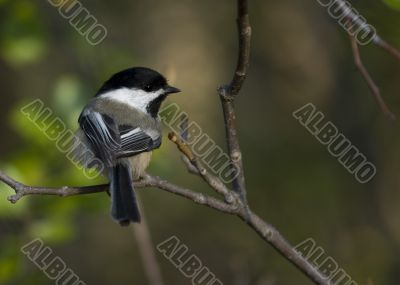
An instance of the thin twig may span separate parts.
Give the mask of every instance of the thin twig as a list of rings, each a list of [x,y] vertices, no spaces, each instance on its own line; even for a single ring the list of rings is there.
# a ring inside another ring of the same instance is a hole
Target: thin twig
[[[378,36],[377,35],[374,39],[374,44],[380,47],[386,51],[392,56],[399,61],[400,61],[400,51]]]
[[[232,184],[233,188],[241,197],[244,204],[247,205],[247,194],[242,156],[236,125],[236,115],[234,105],[234,100],[241,90],[246,77],[250,61],[251,41],[251,37],[252,31],[250,23],[249,15],[248,0],[237,0],[238,18],[239,49],[237,66],[232,80],[230,84],[220,87],[218,90],[220,97],[223,111],[225,124],[225,129],[227,144],[230,156],[233,181]]]
[[[400,61],[400,51],[391,45],[387,42],[377,33],[375,28],[371,28],[366,22],[359,27],[359,31],[363,31],[373,36],[372,43],[388,52],[388,53],[399,61]],[[349,9],[348,1],[340,0],[336,0],[335,7],[338,8],[339,6],[344,14],[344,18],[347,19],[347,25],[353,23],[359,23],[362,21],[362,17],[357,13],[355,9]]]
[[[237,23],[238,21],[239,44],[239,52],[236,70],[233,78],[227,89],[228,93],[224,95],[231,97],[238,95],[241,89],[246,78],[250,60],[251,46],[251,39],[252,29],[250,23],[249,13],[248,0],[237,0],[238,9],[238,16]]]
[[[382,97],[380,90],[367,70],[363,64],[361,58],[359,51],[357,40],[353,32],[354,28],[351,23],[356,23],[360,24],[362,18],[354,9],[350,9],[348,1],[340,0],[335,0],[336,7],[340,7],[340,8],[344,14],[343,19],[345,19],[345,26],[348,28],[355,64],[357,68],[367,83],[371,91],[379,106],[383,112],[389,119],[393,120],[397,117],[392,113]],[[400,51],[388,43],[379,36],[375,29],[370,25],[364,23],[358,28],[358,32],[363,31],[371,36],[372,42],[375,45],[385,50],[386,51],[397,60],[400,61]]]
[[[91,186],[79,187],[73,187],[65,186],[56,188],[50,187],[36,187],[28,186],[17,181],[8,176],[4,172],[0,171],[0,181],[2,181],[13,189],[15,190],[15,195],[8,197],[9,201],[15,204],[23,197],[29,195],[54,195],[64,197],[86,194],[91,194],[96,193],[103,192],[108,190],[108,184]]]
[[[392,113],[382,97],[381,94],[380,90],[363,64],[359,51],[358,44],[356,39],[353,35],[349,34],[352,48],[352,50],[355,64],[357,68],[365,80],[371,91],[375,99],[383,112],[389,119],[394,120],[395,120],[396,116]]]
[[[189,135],[188,128],[189,130],[189,117],[187,116],[183,116],[181,121],[179,125],[180,132],[180,136],[184,143],[187,143]],[[200,173],[198,169],[193,165],[188,157],[184,153],[181,157],[183,162],[184,162],[190,174],[191,173],[197,175],[201,174]]]
[[[325,278],[305,259],[299,254],[293,248],[274,227],[267,223],[254,213],[244,207],[240,207],[237,203],[232,204],[228,204],[217,199],[203,194],[195,192],[189,189],[178,186],[154,176],[147,176],[142,180],[134,183],[136,188],[153,187],[178,195],[199,204],[204,205],[224,213],[236,215],[246,222],[250,227],[258,233],[261,238],[269,243],[284,257],[298,268],[305,274],[315,283],[321,285],[329,285],[329,281]],[[36,187],[28,186],[16,181],[0,170],[0,181],[4,182],[17,192],[14,198],[10,199],[15,203],[24,196],[33,195],[53,195],[65,197],[93,193],[105,192],[108,188],[107,184],[85,187],[62,187],[58,188],[42,187]]]
[[[135,188],[154,187],[181,196],[198,204],[204,205],[221,212],[238,216],[257,232],[261,238],[270,244],[285,258],[305,274],[315,283],[321,285],[329,285],[329,281],[305,259],[299,254],[295,250],[277,230],[250,210],[246,198],[246,190],[241,152],[236,127],[236,117],[234,107],[234,99],[240,92],[246,77],[250,58],[251,29],[248,12],[248,0],[237,0],[238,6],[239,47],[238,64],[232,81],[229,85],[218,88],[223,108],[227,142],[235,178],[232,184],[235,192],[240,194],[241,199],[234,199],[228,203],[215,198],[171,183],[158,177],[148,175],[135,183]],[[108,184],[84,187],[67,187],[55,188],[27,186],[14,180],[0,170],[0,179],[15,190],[15,194],[8,199],[15,203],[24,196],[31,195],[48,195],[69,196],[102,192],[108,190]],[[198,170],[200,176],[214,189],[225,196],[232,192],[216,177],[205,171],[189,148],[175,135],[170,138],[177,144],[179,149],[193,166]]]
[[[237,208],[236,215],[238,216],[257,232],[263,239],[269,243],[284,257],[292,263],[317,284],[329,284],[329,282],[311,265],[302,256],[298,254],[290,244],[274,227],[263,220],[250,210],[249,206],[242,203],[241,199],[233,199],[229,202],[236,210]],[[195,167],[212,188],[226,197],[229,197],[229,193],[234,194],[227,188],[220,189],[222,182],[217,177],[213,176],[207,172],[203,171],[202,167],[197,163],[197,159],[193,154],[190,148],[174,133],[170,133],[169,136],[170,140],[176,144],[178,148],[190,162],[191,165]],[[192,161],[188,158],[192,156]]]
[[[226,202],[230,204],[236,202],[240,202],[235,199],[235,193],[232,193],[221,180],[217,177],[213,175],[200,163],[198,159],[193,153],[187,144],[181,139],[173,132],[171,132],[168,137],[172,142],[176,144],[177,147],[188,160],[191,166],[197,170],[196,173],[213,189],[218,193],[224,196]],[[190,172],[191,167],[188,167]]]
[[[15,190],[15,195],[10,196],[8,200],[13,203],[17,203],[21,199],[26,196],[35,195],[48,195],[64,197],[98,193],[107,191],[110,188],[108,184],[80,187],[72,187],[68,186],[58,187],[39,187],[29,186],[16,181],[0,170],[0,181],[2,181]],[[205,205],[223,212],[232,214],[237,212],[235,205],[229,205],[213,197],[200,193],[195,192],[189,189],[175,185],[158,177],[147,175],[142,180],[134,182],[135,187],[138,188],[155,187],[191,200],[198,204]]]

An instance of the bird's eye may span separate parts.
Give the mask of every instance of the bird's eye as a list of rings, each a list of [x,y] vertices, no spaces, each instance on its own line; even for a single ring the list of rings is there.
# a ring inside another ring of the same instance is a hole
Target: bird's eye
[[[151,85],[146,85],[144,89],[145,89],[145,91],[149,92],[149,91],[153,90],[152,89]]]

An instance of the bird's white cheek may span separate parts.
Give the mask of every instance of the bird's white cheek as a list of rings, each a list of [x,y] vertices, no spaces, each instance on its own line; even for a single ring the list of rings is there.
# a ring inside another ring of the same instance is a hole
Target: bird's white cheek
[[[119,102],[128,106],[146,113],[146,109],[150,102],[157,98],[162,94],[162,89],[156,92],[150,93],[141,90],[122,89],[116,90],[103,95],[104,97],[116,102]]]
[[[157,98],[160,94],[154,94],[147,94],[143,96],[137,96],[133,95],[129,97],[128,104],[132,107],[138,109],[144,112],[146,112],[146,109],[150,102]]]

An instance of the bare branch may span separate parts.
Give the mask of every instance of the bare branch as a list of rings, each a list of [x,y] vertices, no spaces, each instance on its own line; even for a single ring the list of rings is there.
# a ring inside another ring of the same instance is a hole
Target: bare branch
[[[252,31],[250,23],[249,15],[248,0],[237,0],[238,10],[238,18],[239,46],[239,52],[237,66],[233,79],[229,86],[228,85],[226,96],[233,97],[239,94],[247,75],[247,72],[250,60],[251,44],[251,33]]]
[[[360,23],[360,15],[356,13],[354,9],[349,9],[349,2],[342,0],[337,0],[337,7],[340,7],[345,14],[343,19],[347,20],[345,25],[349,28],[349,32],[355,64],[357,68],[367,83],[371,91],[379,106],[383,112],[388,118],[392,120],[396,119],[396,117],[390,110],[383,99],[380,90],[363,64],[360,55],[357,41],[353,31],[352,23]],[[400,51],[382,39],[377,33],[376,29],[365,23],[361,25],[360,30],[365,32],[371,36],[372,43],[388,52],[392,56],[400,62]]]
[[[360,29],[371,35],[373,35],[372,42],[372,43],[388,52],[389,54],[395,58],[400,61],[400,51],[391,45],[381,38],[378,34],[375,29],[371,29],[371,26],[367,24],[363,24]],[[345,19],[346,19],[351,23],[360,23],[360,15],[353,9],[349,9],[348,2],[344,0],[337,0],[335,1],[339,4],[335,7],[341,7],[342,11],[344,11],[345,15]]]
[[[271,225],[267,223],[262,219],[258,216],[252,212],[249,213],[250,218],[247,222],[247,214],[244,212],[242,212],[240,217],[250,225],[259,235],[259,236],[270,244],[286,259],[293,264],[311,280],[316,284],[321,285],[330,285],[331,283],[328,278],[324,276],[316,269],[305,259],[298,253],[295,250],[285,238]]]
[[[386,51],[392,56],[399,61],[400,61],[400,51],[388,43],[378,36],[377,35],[374,39],[374,44],[380,47]]]
[[[98,193],[107,191],[109,188],[109,184],[81,187],[72,187],[68,186],[58,187],[36,187],[25,185],[16,181],[0,170],[0,181],[2,181],[15,190],[16,194],[8,198],[9,202],[16,203],[23,197],[31,195],[50,195],[64,197],[74,196],[88,194]],[[205,195],[201,193],[197,193],[189,189],[175,185],[158,177],[146,175],[146,177],[139,181],[134,182],[135,187],[138,188],[155,187],[191,200],[198,204],[205,205],[223,212],[232,214],[237,212],[235,205],[229,205],[213,197]]]
[[[329,279],[326,278],[295,250],[285,238],[272,226],[251,211],[246,198],[246,188],[242,157],[236,126],[236,116],[234,106],[234,100],[241,90],[246,77],[250,59],[251,27],[248,12],[248,0],[237,0],[238,12],[239,49],[238,62],[231,84],[218,88],[225,120],[226,138],[233,170],[234,179],[232,184],[234,192],[227,188],[219,178],[209,173],[201,164],[190,149],[184,142],[185,136],[181,139],[174,133],[170,134],[170,138],[184,155],[189,170],[203,178],[216,192],[224,196],[225,202],[215,198],[171,183],[158,177],[148,175],[141,180],[134,183],[136,188],[153,187],[181,196],[198,204],[204,205],[221,212],[238,216],[250,226],[264,240],[270,244],[286,259],[293,264],[316,284],[325,285],[330,284]],[[84,187],[70,187],[66,186],[59,188],[37,187],[28,186],[14,180],[0,170],[0,180],[15,190],[15,194],[8,199],[15,203],[24,196],[33,195],[56,195],[64,197],[69,196],[102,192],[107,191],[108,184]]]
[[[201,204],[225,213],[236,215],[246,222],[249,226],[259,234],[261,238],[269,243],[283,256],[292,263],[317,284],[328,285],[329,283],[310,263],[299,254],[295,250],[272,225],[268,224],[244,205],[238,197],[229,204],[214,198],[173,184],[157,177],[147,176],[134,184],[136,188],[155,187],[183,197],[196,203]],[[56,195],[65,197],[69,196],[102,192],[108,190],[108,184],[86,187],[63,187],[59,188],[37,187],[28,186],[18,182],[0,171],[0,181],[4,182],[16,191],[16,195],[12,196],[9,200],[15,203],[24,196],[31,195]],[[170,134],[171,139],[185,156],[193,159],[189,162],[198,169],[199,173],[208,184],[219,193],[234,197],[235,193],[226,188],[220,188],[223,183],[209,173],[202,170],[202,166],[195,161],[197,161],[190,149],[174,134]]]
[[[191,167],[188,167],[189,171],[196,173],[203,178],[204,181],[208,183],[208,185],[218,193],[224,196],[226,202],[230,204],[235,202],[239,202],[234,196],[235,193],[232,193],[219,178],[213,175],[204,167],[202,165],[186,143],[175,134],[172,131],[169,135],[169,139],[174,143],[175,143],[177,147],[189,161],[191,166],[192,166],[197,170],[195,171],[191,171]]]
[[[250,210],[249,206],[245,204],[238,197],[230,202],[235,209],[237,209],[236,214],[239,217],[257,232],[261,237],[263,239],[269,243],[285,258],[292,263],[317,284],[329,284],[329,281],[299,254],[295,250],[286,240],[274,227],[263,220]],[[176,144],[178,149],[182,152],[192,166],[195,166],[206,182],[215,190],[219,193],[224,195],[229,198],[229,194],[236,194],[226,188],[220,190],[218,185],[223,184],[217,177],[213,176],[207,172],[204,172],[201,165],[197,163],[197,159],[193,154],[189,147],[173,133],[169,133],[170,140]],[[189,160],[190,156],[193,160]]]
[[[275,228],[264,221],[258,216],[244,207],[235,203],[230,205],[212,197],[178,186],[157,177],[147,176],[142,180],[135,183],[135,187],[139,188],[150,187],[155,187],[183,197],[192,201],[198,204],[204,205],[224,213],[237,215],[259,234],[261,238],[269,243],[283,256],[298,268],[317,284],[324,285],[330,284],[318,271],[314,269],[312,265],[299,254],[294,249]],[[33,195],[53,195],[65,197],[86,194],[103,192],[108,189],[108,185],[101,185],[86,187],[63,187],[59,188],[39,187],[34,187],[25,185],[14,180],[4,173],[0,171],[0,181],[4,182],[16,191],[17,198],[10,198],[11,201],[15,203],[24,196]]]
[[[229,85],[220,87],[218,90],[220,97],[224,116],[226,137],[229,152],[232,165],[233,189],[238,193],[239,193],[244,204],[247,205],[245,177],[241,151],[236,126],[236,117],[234,105],[234,100],[240,91],[246,78],[250,60],[251,42],[251,31],[252,31],[249,17],[248,0],[237,0],[238,10],[238,26],[239,42],[238,63],[232,81]]]
[[[353,35],[349,34],[352,48],[352,50],[355,64],[357,68],[365,80],[369,87],[375,99],[383,112],[389,119],[393,120],[397,117],[392,113],[382,97],[381,94],[380,90],[363,64],[359,51],[358,44],[356,39]]]
[[[190,162],[192,162],[196,160],[196,159],[193,153],[187,144],[182,141],[174,132],[171,132],[168,134],[168,138],[174,143],[175,143],[178,148],[183,154],[185,156],[189,159]]]
[[[0,181],[2,181],[13,189],[15,190],[15,195],[9,196],[8,200],[14,204],[19,201],[23,197],[29,195],[54,195],[62,197],[72,196],[86,194],[91,194],[96,193],[103,192],[108,190],[108,184],[83,187],[72,187],[66,186],[57,188],[45,187],[34,187],[25,185],[13,179],[4,173],[5,172],[0,171]]]

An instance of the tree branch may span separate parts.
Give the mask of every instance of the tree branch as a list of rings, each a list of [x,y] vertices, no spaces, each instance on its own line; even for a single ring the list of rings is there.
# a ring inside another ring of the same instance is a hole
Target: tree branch
[[[91,194],[96,193],[103,192],[108,190],[108,184],[83,187],[73,187],[65,186],[56,188],[52,187],[35,187],[26,185],[19,182],[13,179],[7,175],[2,171],[0,171],[0,181],[2,181],[13,189],[15,190],[15,195],[9,196],[8,200],[14,204],[18,202],[22,197],[30,195],[54,195],[64,197],[86,194]]]
[[[240,197],[237,197],[238,194],[228,189],[219,179],[208,172],[202,167],[188,145],[174,133],[169,133],[169,139],[176,144],[178,150],[180,150],[189,163],[188,168],[190,172],[191,167],[195,167],[196,172],[191,171],[191,172],[199,175],[207,182],[209,186],[217,192],[223,195],[229,204],[237,210],[235,214],[244,221],[266,241],[270,244],[284,257],[294,265],[307,276],[317,284],[329,285],[329,281],[305,259],[299,254],[298,254],[290,244],[274,227],[263,220],[258,216],[252,212],[248,204],[244,204]]]
[[[391,45],[381,38],[379,34],[372,30],[371,29],[369,25],[364,24],[361,28],[364,31],[368,33],[375,33],[372,40],[372,43],[388,52],[389,54],[399,61],[400,61],[400,51]],[[345,17],[349,21],[354,23],[359,22],[360,18],[360,15],[353,9],[348,9],[348,6],[345,0],[337,0],[335,1],[340,5],[337,5],[337,7],[341,7],[344,12],[346,13]]]
[[[68,186],[58,187],[39,187],[29,186],[16,181],[0,170],[0,181],[2,181],[12,188],[16,194],[9,197],[8,200],[13,203],[17,203],[22,197],[33,195],[47,195],[65,197],[98,193],[107,191],[110,188],[108,184],[80,187],[72,187]],[[232,214],[237,212],[234,206],[225,203],[213,197],[198,193],[186,188],[175,185],[158,177],[148,175],[141,180],[134,182],[134,186],[139,189],[141,188],[154,187],[175,194],[193,201],[198,204],[205,205],[223,212]]]
[[[380,89],[379,88],[376,84],[371,76],[365,67],[362,61],[359,51],[358,44],[356,39],[353,35],[349,34],[352,48],[352,50],[355,64],[360,73],[365,80],[378,104],[385,116],[392,120],[396,120],[396,116],[391,111],[385,102],[381,95]]]
[[[377,35],[374,39],[374,44],[388,52],[389,54],[400,62],[400,51],[385,41]]]
[[[243,203],[247,205],[247,194],[242,156],[236,125],[236,116],[234,104],[234,100],[240,91],[246,78],[250,60],[251,42],[251,33],[252,31],[249,17],[248,0],[237,0],[238,18],[237,20],[238,24],[239,46],[237,66],[232,80],[229,85],[221,86],[218,90],[222,106],[224,116],[226,139],[232,165],[232,177],[234,177],[232,184],[233,188],[241,197]]]
[[[225,96],[232,97],[238,95],[247,76],[247,72],[249,65],[250,61],[251,47],[251,35],[252,31],[250,23],[249,15],[248,0],[237,0],[238,17],[237,22],[238,22],[239,44],[239,52],[236,71],[235,72],[232,81],[227,88]]]
[[[264,221],[249,209],[248,205],[244,205],[236,193],[229,190],[219,179],[203,169],[200,163],[196,163],[197,159],[187,145],[174,134],[170,134],[170,138],[184,155],[192,158],[191,163],[198,170],[198,174],[217,192],[223,195],[229,203],[224,202],[212,197],[173,184],[158,177],[148,175],[141,180],[134,183],[136,188],[155,187],[177,195],[181,196],[198,204],[204,205],[224,213],[236,215],[248,224],[254,230],[258,233],[261,238],[269,243],[283,256],[292,263],[317,284],[324,285],[330,284],[312,265],[299,254],[294,249],[278,231],[271,225]],[[0,181],[2,181],[15,190],[16,194],[10,197],[9,200],[14,203],[18,202],[22,197],[30,195],[54,195],[64,197],[104,192],[108,190],[109,185],[105,184],[85,187],[70,187],[66,186],[58,188],[44,187],[34,187],[26,185],[16,181],[0,170]],[[225,197],[234,197],[229,199]]]
[[[247,202],[245,180],[242,157],[236,126],[236,117],[234,105],[234,100],[240,92],[247,75],[250,58],[251,28],[248,11],[248,0],[237,0],[238,10],[239,49],[237,66],[231,84],[218,88],[224,116],[227,143],[232,164],[232,168],[235,178],[232,183],[233,191],[227,188],[221,180],[207,171],[201,164],[187,145],[175,134],[170,134],[170,138],[184,155],[189,170],[202,178],[212,188],[218,193],[224,196],[225,201],[173,184],[158,177],[147,175],[141,180],[134,183],[136,188],[154,187],[185,198],[198,204],[204,205],[224,213],[235,215],[244,221],[264,240],[270,244],[287,260],[293,264],[316,284],[323,285],[330,285],[329,280],[298,253],[282,235],[271,225],[262,219],[251,210]],[[55,195],[63,197],[103,192],[108,189],[108,184],[84,187],[71,187],[65,186],[60,188],[38,187],[28,186],[16,181],[0,170],[0,180],[15,190],[15,195],[9,197],[10,202],[15,203],[25,196],[32,195]]]
[[[383,99],[380,90],[365,67],[361,59],[360,55],[357,41],[355,37],[351,32],[352,30],[351,23],[359,22],[360,16],[354,9],[349,9],[347,1],[342,0],[337,0],[338,5],[346,14],[343,18],[348,21],[345,25],[350,29],[349,33],[355,65],[365,80],[379,106],[383,112],[385,116],[392,120],[396,120],[396,116],[390,110]],[[397,60],[400,61],[400,51],[385,41],[379,36],[375,30],[370,28],[370,25],[364,24],[361,28],[361,30],[366,32],[373,37],[372,39],[372,43],[388,52],[392,56]]]
[[[203,194],[195,192],[189,189],[178,186],[154,176],[146,176],[143,180],[134,183],[136,188],[155,187],[180,196],[199,204],[204,205],[224,213],[236,215],[244,221],[254,230],[258,233],[261,238],[269,243],[283,256],[292,263],[317,284],[324,285],[329,285],[329,282],[306,260],[299,254],[294,249],[274,227],[264,221],[258,216],[246,208],[235,203],[228,204],[217,199]],[[108,184],[85,187],[70,187],[66,186],[58,188],[42,187],[36,187],[28,186],[16,181],[0,170],[0,181],[4,182],[16,191],[16,195],[10,197],[9,200],[16,204],[22,197],[30,195],[52,195],[64,197],[104,192],[108,189]]]
[[[186,143],[175,134],[172,131],[169,135],[169,139],[174,143],[175,143],[177,147],[187,159],[189,163],[187,167],[190,173],[196,174],[203,178],[204,181],[213,189],[218,193],[224,196],[226,202],[230,204],[237,202],[239,203],[239,199],[235,200],[236,196],[231,192],[219,178],[213,175],[204,167],[202,165]],[[195,170],[192,169],[193,166]]]

